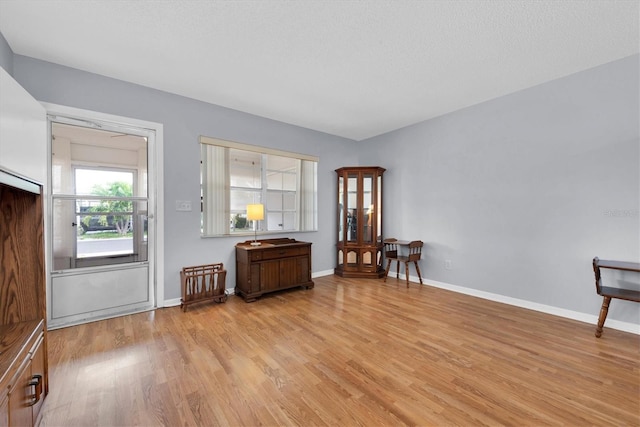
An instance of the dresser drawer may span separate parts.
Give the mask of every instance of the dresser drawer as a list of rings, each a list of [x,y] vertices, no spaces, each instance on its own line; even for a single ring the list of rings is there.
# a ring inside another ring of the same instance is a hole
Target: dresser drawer
[[[262,251],[256,251],[252,252],[251,257],[252,261],[267,260],[277,259],[289,257],[297,256],[310,253],[307,247],[284,247],[282,248],[278,248],[266,249]]]

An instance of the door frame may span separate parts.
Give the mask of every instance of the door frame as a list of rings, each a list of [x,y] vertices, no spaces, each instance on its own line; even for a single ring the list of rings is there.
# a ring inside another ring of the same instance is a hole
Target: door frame
[[[48,116],[59,116],[63,118],[85,123],[89,126],[94,123],[103,123],[125,128],[138,129],[140,128],[155,132],[155,142],[153,151],[148,160],[153,167],[153,176],[149,176],[149,194],[155,197],[154,211],[154,217],[148,219],[154,221],[155,229],[155,241],[153,245],[154,258],[152,275],[155,295],[155,308],[165,307],[164,288],[164,207],[163,166],[163,124],[131,118],[44,102],[40,102],[46,110]],[[47,305],[51,307],[52,244],[51,240],[52,208],[50,204],[50,187],[48,184],[44,190],[45,230],[45,245]],[[51,128],[47,125],[47,176],[51,177]],[[52,316],[51,311],[47,309],[48,317]],[[61,325],[61,327],[70,325]]]

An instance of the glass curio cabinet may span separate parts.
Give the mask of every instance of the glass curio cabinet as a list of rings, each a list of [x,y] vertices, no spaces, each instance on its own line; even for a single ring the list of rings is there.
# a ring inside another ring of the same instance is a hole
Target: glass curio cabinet
[[[381,260],[383,247],[382,240],[382,177],[385,169],[377,166],[369,167],[344,167],[336,170],[338,180],[337,259],[335,274],[346,277],[380,278],[384,276],[384,271]]]

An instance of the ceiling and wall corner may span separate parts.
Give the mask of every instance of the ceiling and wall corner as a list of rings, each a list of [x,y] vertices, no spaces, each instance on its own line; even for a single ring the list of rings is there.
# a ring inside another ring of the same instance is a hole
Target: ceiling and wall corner
[[[355,140],[362,140],[638,53],[639,49],[639,1],[519,1],[459,2],[443,1],[245,2],[218,1],[186,2],[177,0],[114,2],[106,0],[83,2],[65,0],[52,2],[30,1],[0,1],[0,30],[14,53],[126,81],[283,122]]]
[[[0,33],[0,67],[4,68],[9,75],[13,75],[13,53],[1,32]]]

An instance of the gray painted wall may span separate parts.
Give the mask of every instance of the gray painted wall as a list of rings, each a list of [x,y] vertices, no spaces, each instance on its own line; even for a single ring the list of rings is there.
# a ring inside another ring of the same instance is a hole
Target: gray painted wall
[[[14,55],[12,50],[8,44],[1,32],[0,34],[0,67],[4,68],[6,72],[7,71],[9,75],[13,75],[13,57]]]
[[[389,170],[385,173],[384,228],[386,236],[424,240],[427,254],[421,262],[421,268],[428,279],[594,315],[598,314],[602,299],[596,295],[591,258],[640,261],[640,218],[639,55],[630,57],[477,105],[359,143],[362,148],[361,164],[378,163]],[[616,300],[611,305],[608,318],[640,324],[640,304]],[[610,285],[625,281],[638,283],[637,274],[611,277]],[[452,260],[453,270],[444,270],[444,259]]]
[[[165,266],[165,299],[171,299],[180,297],[179,272],[182,267],[222,261],[228,269],[227,288],[235,287],[235,259],[234,244],[250,238],[200,238],[200,214],[198,208],[191,212],[175,212],[175,200],[189,200],[197,207],[200,195],[199,163],[200,157],[198,137],[204,135],[251,144],[319,156],[318,173],[319,232],[288,234],[299,240],[312,242],[312,267],[314,272],[330,270],[335,266],[334,239],[336,203],[335,199],[336,181],[334,170],[347,164],[357,164],[357,153],[353,141],[247,114],[141,86],[17,55],[14,59],[14,78],[38,100],[138,119],[162,123],[164,127]]]

